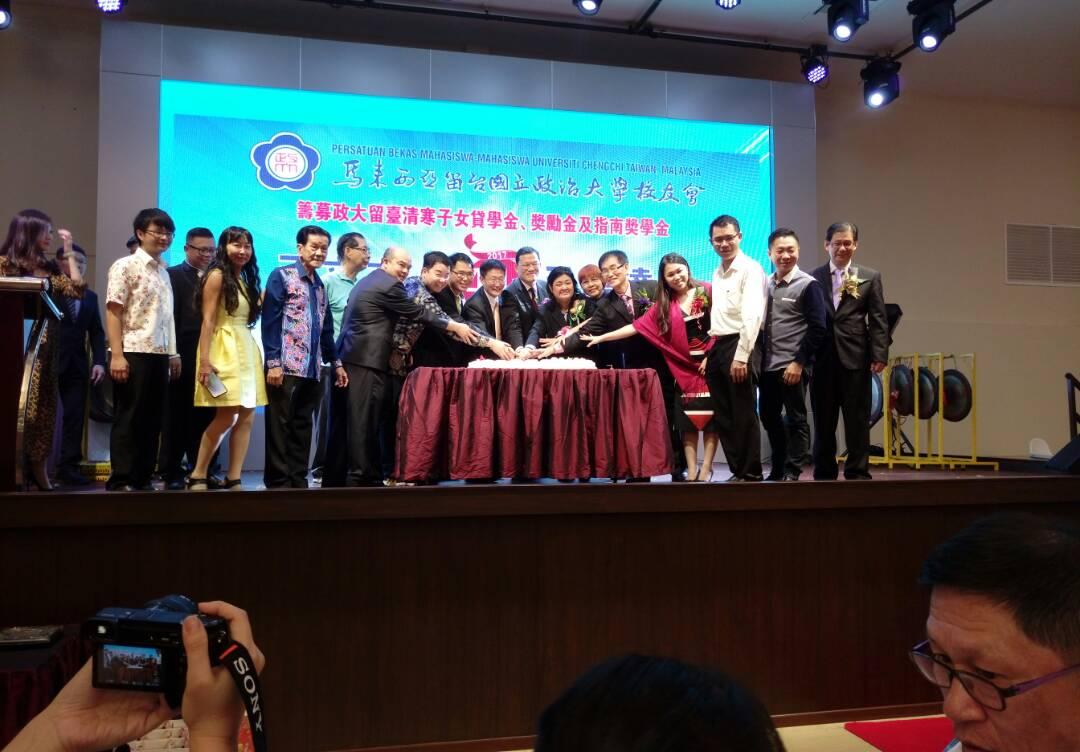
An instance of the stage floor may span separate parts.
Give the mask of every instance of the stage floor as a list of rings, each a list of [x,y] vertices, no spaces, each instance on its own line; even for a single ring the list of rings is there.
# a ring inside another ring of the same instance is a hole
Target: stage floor
[[[919,481],[955,479],[959,480],[1030,477],[1035,478],[1060,476],[1061,474],[1043,469],[1039,463],[1015,460],[1003,462],[1003,467],[1010,468],[996,471],[985,468],[970,468],[954,470],[931,468],[924,469],[871,467],[872,482],[885,481]],[[445,487],[494,485],[499,486],[542,485],[580,485],[580,482],[565,483],[547,477],[526,483],[514,482],[505,477],[492,484],[461,481],[442,481],[436,485]],[[105,493],[104,482],[96,482],[87,486],[65,486],[57,483],[57,490],[66,493]],[[243,490],[265,490],[262,479],[262,473],[258,471],[244,471],[243,476]],[[727,465],[723,463],[714,463],[710,484],[724,483],[730,475]],[[587,485],[602,485],[623,484],[624,481],[597,478],[589,480]],[[652,484],[665,484],[673,482],[670,474],[651,478]],[[812,468],[806,468],[800,478],[800,482],[812,482]],[[156,479],[153,486],[158,490],[164,490],[164,484]],[[312,481],[312,488],[319,488],[317,481]],[[766,464],[764,473],[768,474],[770,468]],[[846,483],[842,475],[838,480]]]

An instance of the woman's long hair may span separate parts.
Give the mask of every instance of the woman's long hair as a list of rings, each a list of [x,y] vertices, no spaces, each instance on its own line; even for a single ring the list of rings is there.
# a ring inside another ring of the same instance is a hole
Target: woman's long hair
[[[552,285],[555,280],[563,276],[568,276],[574,285],[574,291],[570,301],[571,309],[577,299],[586,299],[579,286],[576,278],[571,268],[566,266],[557,266],[552,269],[547,278],[547,287],[550,304],[554,310],[562,310],[552,291]]]
[[[248,326],[253,326],[260,313],[261,281],[252,236],[247,229],[237,226],[231,226],[223,230],[219,237],[215,255],[202,279],[196,301],[196,309],[201,311],[202,299],[202,287],[208,278],[211,271],[218,269],[223,273],[223,294],[226,312],[232,314],[237,310],[241,293],[247,300],[249,305]],[[237,240],[246,240],[252,247],[251,256],[238,275],[228,257],[227,248],[228,244]]]
[[[670,305],[674,296],[667,283],[664,275],[668,265],[676,264],[686,266],[688,274],[688,284],[690,289],[698,287],[701,283],[695,280],[690,273],[690,267],[685,258],[678,254],[671,253],[662,257],[659,264],[657,293],[655,305],[657,306],[657,323],[659,332],[663,335],[667,335],[670,330]]]
[[[40,269],[46,270],[52,274],[60,274],[59,265],[44,254],[39,247],[39,241],[42,235],[49,233],[52,223],[50,217],[40,210],[26,209],[16,214],[11,220],[6,238],[0,248],[0,255],[7,259],[10,265],[16,269],[23,275],[30,276]]]

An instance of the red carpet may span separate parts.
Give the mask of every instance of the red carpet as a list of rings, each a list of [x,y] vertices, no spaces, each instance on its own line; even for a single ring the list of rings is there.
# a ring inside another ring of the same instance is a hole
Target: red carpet
[[[843,728],[883,752],[941,752],[953,738],[952,723],[946,718],[940,717],[913,719],[846,723]]]

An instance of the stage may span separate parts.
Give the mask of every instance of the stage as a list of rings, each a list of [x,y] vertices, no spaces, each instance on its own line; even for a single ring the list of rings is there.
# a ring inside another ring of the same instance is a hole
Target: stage
[[[911,667],[905,652],[922,637],[927,598],[916,584],[919,565],[929,548],[982,514],[1016,509],[1080,518],[1080,477],[1026,473],[875,471],[874,481],[777,483],[540,483],[294,491],[10,494],[0,497],[0,625],[79,622],[105,606],[131,606],[172,591],[231,601],[248,609],[269,662],[264,678],[270,735],[276,750],[325,750],[529,736],[537,713],[580,671],[601,658],[625,651],[655,652],[720,666],[746,679],[775,713],[796,724],[858,717],[933,712],[941,697]]]

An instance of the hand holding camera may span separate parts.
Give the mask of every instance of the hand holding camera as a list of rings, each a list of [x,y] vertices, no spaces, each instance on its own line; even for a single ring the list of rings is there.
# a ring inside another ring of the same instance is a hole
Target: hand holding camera
[[[192,752],[233,752],[244,707],[238,688],[245,693],[253,732],[258,728],[265,738],[257,678],[266,661],[255,644],[246,612],[220,600],[196,604],[182,596],[170,596],[148,604],[145,609],[103,609],[84,626],[94,644],[94,656],[61,691],[48,708],[31,721],[2,752],[99,752],[138,738],[176,715],[175,707],[182,706],[182,715],[189,728]]]

